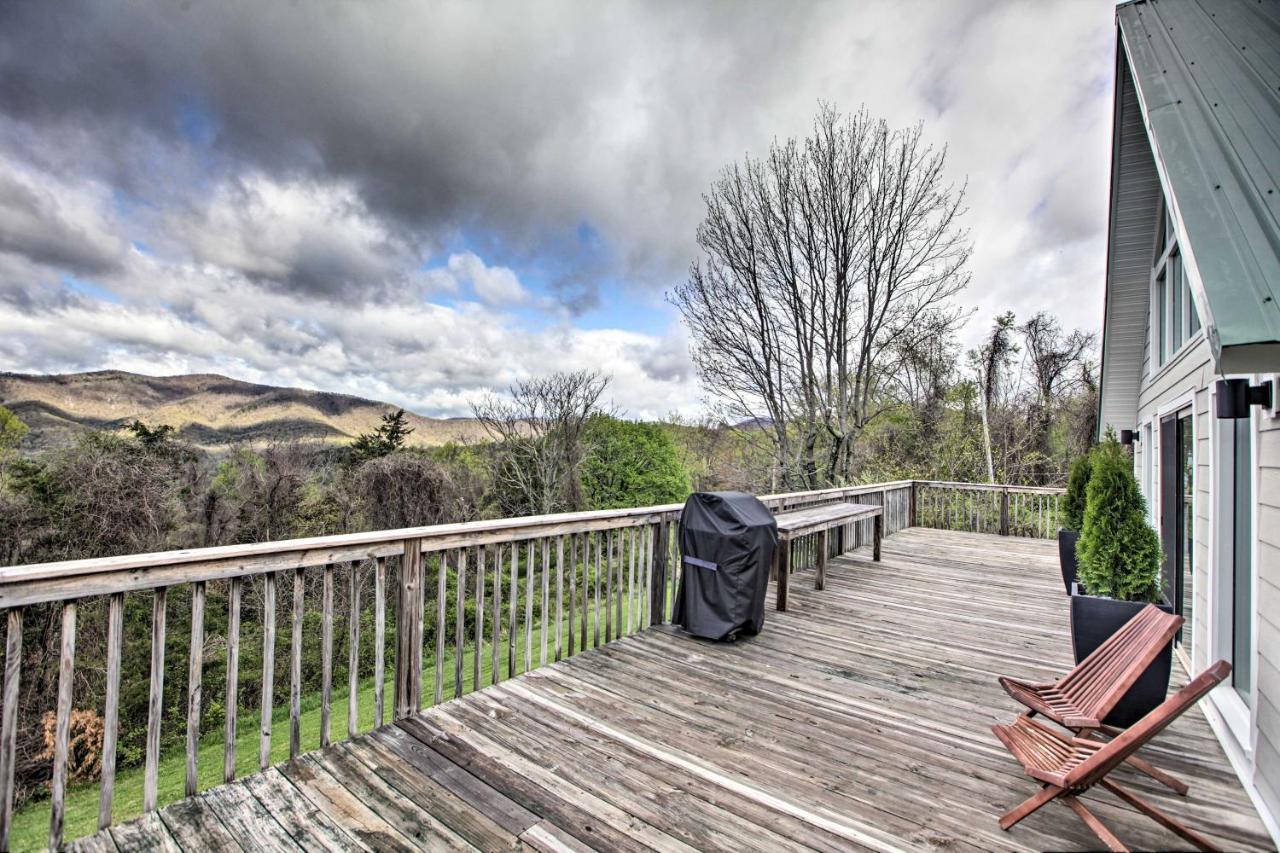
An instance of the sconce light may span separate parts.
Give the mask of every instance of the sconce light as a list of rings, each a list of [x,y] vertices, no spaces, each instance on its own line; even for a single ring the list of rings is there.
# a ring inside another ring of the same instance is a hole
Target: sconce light
[[[1220,419],[1237,419],[1249,417],[1250,406],[1272,407],[1273,385],[1270,380],[1251,386],[1247,379],[1225,379],[1216,381],[1216,416]]]
[[[1136,431],[1131,429],[1121,429],[1119,438],[1121,445],[1128,446],[1132,446],[1139,440]]]

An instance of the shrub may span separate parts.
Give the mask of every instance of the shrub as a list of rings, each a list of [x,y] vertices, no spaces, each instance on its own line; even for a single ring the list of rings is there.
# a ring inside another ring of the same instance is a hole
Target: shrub
[[[621,508],[681,502],[689,493],[689,475],[681,461],[679,451],[668,433],[657,424],[630,421],[596,414],[588,420],[583,440],[591,450],[581,469],[582,488],[588,507],[592,509]]]
[[[1087,499],[1086,493],[1092,469],[1091,452],[1087,452],[1073,461],[1069,469],[1067,486],[1063,502],[1064,525],[1067,529],[1080,532],[1083,528]]]
[[[1162,553],[1158,536],[1148,523],[1146,505],[1133,472],[1130,457],[1113,437],[1109,437],[1092,453],[1092,469],[1086,493],[1086,507],[1077,552],[1080,579],[1089,593],[1122,600],[1150,602],[1159,600],[1161,591],[1159,577]]]

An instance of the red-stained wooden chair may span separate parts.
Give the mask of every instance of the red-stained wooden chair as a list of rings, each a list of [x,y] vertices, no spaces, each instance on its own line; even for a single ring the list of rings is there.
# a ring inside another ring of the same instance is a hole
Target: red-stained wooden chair
[[[1098,732],[1113,737],[1121,731],[1104,724],[1105,718],[1146,669],[1168,645],[1183,624],[1182,616],[1166,613],[1153,604],[1144,608],[1068,673],[1056,682],[1035,684],[1008,677],[999,677],[999,682],[1009,695],[1029,709],[1029,717],[1039,714],[1073,731],[1081,738],[1093,738]],[[1188,789],[1185,783],[1135,755],[1127,760],[1134,767],[1185,796]]]
[[[1202,850],[1211,851],[1216,849],[1208,840],[1106,777],[1110,773],[1224,679],[1231,671],[1230,664],[1220,659],[1139,721],[1109,742],[1068,736],[1023,714],[1009,725],[993,725],[994,733],[1022,765],[1027,775],[1043,785],[1040,791],[1001,817],[998,824],[1006,831],[1047,803],[1058,799],[1078,815],[1111,851],[1126,851],[1127,847],[1079,800],[1079,795],[1096,785],[1101,785],[1135,808]]]

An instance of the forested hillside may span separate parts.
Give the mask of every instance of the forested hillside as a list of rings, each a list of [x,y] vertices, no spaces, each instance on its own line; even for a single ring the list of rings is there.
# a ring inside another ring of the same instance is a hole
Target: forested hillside
[[[250,383],[214,374],[149,376],[113,370],[59,375],[0,373],[0,403],[19,416],[29,428],[23,448],[35,450],[65,447],[90,430],[120,430],[136,420],[172,426],[181,440],[201,449],[220,450],[246,443],[261,444],[284,441],[347,443],[359,434],[375,428],[381,416],[396,409],[390,404],[343,394]],[[410,413],[406,414],[414,430],[411,446],[432,446],[481,438],[482,432],[473,419],[433,419]]]

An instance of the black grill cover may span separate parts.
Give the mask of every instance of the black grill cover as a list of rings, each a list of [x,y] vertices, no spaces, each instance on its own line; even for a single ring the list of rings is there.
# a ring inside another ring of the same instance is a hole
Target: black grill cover
[[[740,633],[757,634],[764,625],[765,604],[770,568],[777,542],[777,524],[771,511],[755,497],[741,492],[694,493],[686,501],[680,521],[680,548],[683,572],[675,603],[674,622],[695,636],[719,640],[732,638]]]

